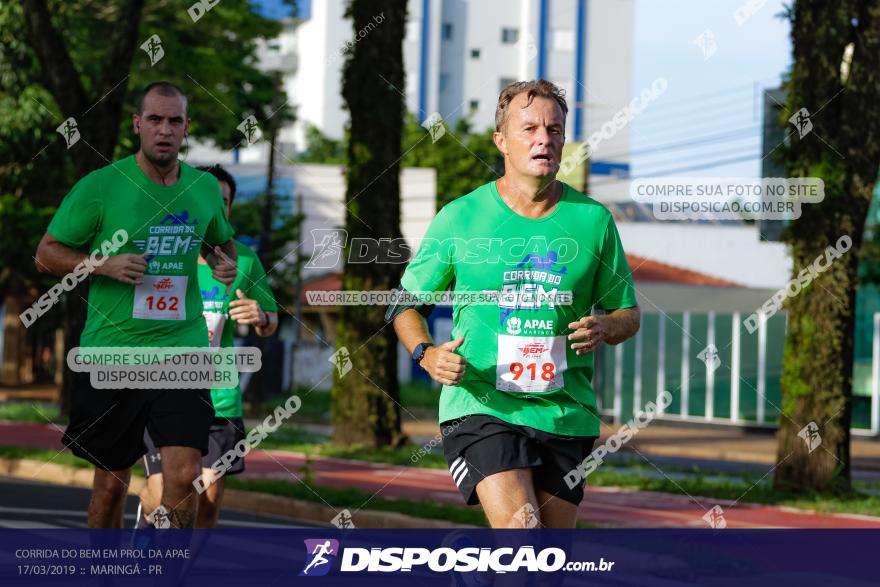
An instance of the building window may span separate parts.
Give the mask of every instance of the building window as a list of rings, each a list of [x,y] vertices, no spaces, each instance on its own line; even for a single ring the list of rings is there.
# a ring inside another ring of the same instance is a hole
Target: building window
[[[575,38],[574,31],[570,29],[554,29],[551,34],[553,49],[557,51],[574,51],[575,47]]]
[[[501,29],[501,40],[502,44],[516,44],[519,39],[519,30],[515,28],[508,28],[506,27]]]
[[[439,77],[439,85],[438,92],[445,92],[447,89],[449,84],[450,76],[449,74],[441,73]]]
[[[500,78],[499,83],[499,92],[503,91],[507,86],[517,81],[515,78]]]
[[[419,37],[420,27],[420,22],[415,20],[407,20],[405,28],[405,40],[411,42],[418,41]]]
[[[453,23],[443,23],[442,28],[442,37],[444,40],[448,40],[452,39],[453,33]]]
[[[480,57],[481,52],[479,48],[475,49],[471,49],[471,58],[474,59],[479,59]]]
[[[477,100],[473,100],[473,99],[469,101],[469,107],[470,111],[475,111],[477,110],[479,105],[479,101]]]

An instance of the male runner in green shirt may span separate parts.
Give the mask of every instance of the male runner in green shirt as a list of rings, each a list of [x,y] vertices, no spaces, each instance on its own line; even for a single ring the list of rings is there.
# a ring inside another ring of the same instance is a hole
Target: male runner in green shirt
[[[203,258],[199,258],[198,278],[211,347],[234,348],[234,334],[237,324],[253,326],[258,336],[269,337],[276,331],[278,322],[277,304],[267,281],[265,272],[258,256],[247,246],[235,240],[238,257],[238,273],[228,295],[223,284],[217,281]],[[223,493],[225,475],[236,475],[245,471],[244,459],[235,455],[222,477],[216,478],[212,466],[226,453],[234,450],[236,445],[245,438],[244,422],[242,418],[242,401],[240,385],[230,388],[211,389],[211,394],[215,415],[209,434],[209,451],[202,459],[201,477],[206,488],[199,498],[198,514],[195,528],[211,528],[217,525]],[[142,459],[148,481],[140,495],[142,507],[138,525],[144,528],[152,524],[144,517],[158,507],[163,484],[162,455],[146,432],[144,441],[149,449]],[[210,173],[217,178],[223,197],[226,217],[229,218],[236,191],[235,179],[219,165],[207,168],[198,168]]]
[[[567,107],[562,90],[544,80],[513,83],[502,91],[496,111],[494,141],[505,160],[505,175],[444,206],[434,219],[419,250],[406,269],[400,288],[426,303],[428,294],[445,291],[452,283],[452,293],[472,299],[454,299],[452,340],[434,346],[422,315],[430,309],[417,303],[392,305],[388,314],[402,343],[433,379],[443,384],[440,401],[440,419],[445,453],[453,479],[470,506],[480,502],[492,527],[574,527],[584,486],[568,487],[563,477],[588,456],[599,433],[599,416],[592,386],[593,352],[600,343],[617,344],[634,335],[639,327],[639,314],[630,272],[612,216],[604,206],[556,179],[562,154]],[[480,303],[474,296],[498,296],[490,303]],[[593,307],[607,311],[606,315],[591,315]]]
[[[199,248],[208,256],[216,279],[228,286],[236,277],[236,249],[224,211],[220,190],[214,177],[178,161],[177,154],[188,131],[187,100],[180,88],[168,82],[158,82],[145,87],[133,118],[133,131],[140,139],[139,152],[91,173],[80,180],[62,202],[39,245],[35,258],[39,270],[65,276],[85,258],[84,248],[91,252],[121,228],[128,233],[127,243],[91,275],[87,319],[80,343],[81,347],[206,347],[208,342],[197,279]],[[88,373],[78,373],[71,400],[70,422],[62,441],[72,452],[96,465],[89,515],[89,527],[120,527],[132,466],[145,452],[143,432],[147,428],[160,447],[169,473],[161,499],[170,527],[193,527],[197,503],[192,481],[200,473],[199,460],[208,449],[208,430],[214,415],[208,389],[94,389]]]

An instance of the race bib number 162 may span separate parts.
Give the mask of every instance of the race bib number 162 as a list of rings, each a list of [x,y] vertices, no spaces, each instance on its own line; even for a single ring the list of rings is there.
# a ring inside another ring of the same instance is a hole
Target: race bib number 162
[[[187,276],[174,276],[144,275],[142,278],[143,282],[135,288],[133,312],[133,318],[152,320],[186,320],[186,300]]]

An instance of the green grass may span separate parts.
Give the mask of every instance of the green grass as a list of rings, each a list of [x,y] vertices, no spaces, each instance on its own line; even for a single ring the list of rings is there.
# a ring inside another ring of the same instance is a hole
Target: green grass
[[[89,468],[93,465],[75,456],[67,450],[60,452],[52,450],[0,445],[0,458],[25,459],[44,461],[62,465],[71,466],[77,468]]]
[[[431,453],[419,455],[422,445],[409,444],[396,448],[387,448],[377,449],[360,447],[342,448],[332,445],[329,438],[290,426],[284,426],[265,438],[259,448],[301,452],[310,455],[359,460],[405,466],[416,466],[429,468],[444,469],[448,466],[438,444]]]
[[[422,518],[446,520],[453,523],[483,526],[487,525],[481,510],[449,505],[443,505],[435,502],[401,499],[387,500],[376,497],[369,493],[355,489],[338,489],[312,485],[307,482],[301,483],[278,480],[250,480],[235,478],[229,478],[226,486],[230,488],[270,494],[313,502],[326,503],[335,508],[345,508],[395,512]]]
[[[266,402],[261,406],[247,406],[246,416],[260,418],[271,412],[276,406],[283,405],[289,395],[297,394],[303,402],[295,417],[298,421],[324,423],[330,423],[330,392],[326,390],[314,389],[307,387],[299,386],[289,394]],[[400,390],[400,401],[404,418],[410,413],[420,419],[435,419],[438,410],[439,394],[439,389],[433,389],[428,383],[420,382],[401,383]]]
[[[39,423],[44,424],[50,422],[55,422],[66,421],[66,419],[61,419],[59,413],[59,407],[53,403],[29,401],[31,402],[11,401],[0,403],[0,420]]]
[[[702,474],[683,479],[651,478],[617,472],[612,469],[601,468],[589,476],[589,485],[602,486],[628,487],[646,491],[655,491],[706,498],[738,500],[742,503],[753,503],[791,507],[825,513],[842,513],[880,516],[880,497],[860,492],[859,488],[867,486],[858,482],[854,483],[854,489],[849,492],[836,495],[828,495],[811,492],[774,491],[770,476],[762,480],[757,476],[743,476],[744,480],[729,481],[704,479]]]
[[[414,408],[429,411],[436,413],[438,411],[440,390],[439,386],[435,389],[429,383],[420,381],[413,381],[401,384],[400,389],[401,405],[406,408]]]
[[[329,503],[332,507],[395,512],[422,518],[447,520],[456,523],[478,526],[486,526],[486,522],[481,510],[467,508],[462,506],[444,505],[426,501],[400,499],[386,500],[360,490],[352,489],[344,490],[313,485],[308,481],[309,471],[303,471],[305,484],[280,480],[249,480],[232,477],[227,477],[227,487],[248,491],[253,491],[319,503]],[[17,447],[0,445],[0,458],[29,459],[49,462],[84,469],[91,468],[91,464],[66,451],[60,453],[50,450]]]

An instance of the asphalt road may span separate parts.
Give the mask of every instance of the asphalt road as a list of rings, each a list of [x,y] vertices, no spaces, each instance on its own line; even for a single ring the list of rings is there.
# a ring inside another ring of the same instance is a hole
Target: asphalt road
[[[87,528],[87,518],[86,513],[90,496],[90,490],[83,488],[37,482],[0,476],[0,528]],[[255,515],[223,509],[219,523],[219,528],[247,527],[286,528],[299,527],[315,527],[312,523],[292,521],[286,518]],[[137,508],[137,499],[133,496],[128,496],[125,513],[125,526],[129,528],[133,527]]]

